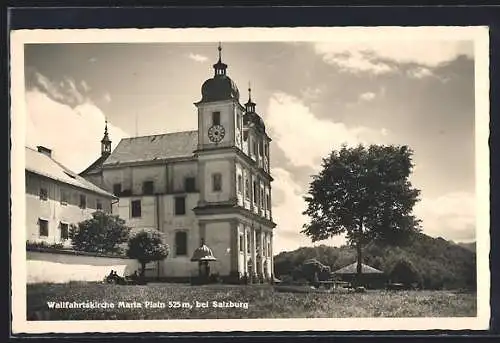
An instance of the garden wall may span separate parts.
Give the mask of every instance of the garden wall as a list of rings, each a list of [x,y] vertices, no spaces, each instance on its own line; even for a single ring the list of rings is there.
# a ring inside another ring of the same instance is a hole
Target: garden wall
[[[67,250],[55,251],[40,249],[27,250],[27,283],[39,283],[43,282],[58,283],[65,283],[71,281],[101,281],[111,270],[115,270],[119,276],[132,274],[135,270],[139,270],[140,266],[137,261],[121,257],[112,257],[95,254],[78,252]]]

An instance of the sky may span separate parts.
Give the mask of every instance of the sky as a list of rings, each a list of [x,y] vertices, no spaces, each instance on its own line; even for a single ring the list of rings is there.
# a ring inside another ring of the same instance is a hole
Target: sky
[[[458,242],[475,241],[475,148],[474,50],[473,41],[400,39],[389,41],[376,41],[222,42],[222,59],[228,66],[227,73],[238,85],[242,105],[247,99],[249,82],[252,88],[252,97],[272,139],[271,148],[273,218],[276,223],[274,251],[279,252],[313,245],[300,231],[308,219],[301,213],[306,209],[303,199],[312,176],[319,171],[321,159],[342,144],[404,144],[413,148],[415,168],[411,178],[413,185],[421,191],[421,199],[413,211],[421,219],[424,233]],[[156,134],[197,129],[197,113],[193,103],[201,100],[201,84],[213,75],[212,65],[217,61],[217,42],[189,43],[132,43],[30,44],[25,46],[25,99],[27,107],[27,146],[43,145],[53,149],[54,157],[79,173],[98,157],[106,117],[113,149],[123,137]],[[314,244],[339,245],[345,243],[342,236]]]

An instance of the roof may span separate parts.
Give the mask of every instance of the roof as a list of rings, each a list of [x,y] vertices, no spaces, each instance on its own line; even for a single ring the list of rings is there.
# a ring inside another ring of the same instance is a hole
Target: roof
[[[45,154],[31,148],[25,146],[26,162],[25,170],[42,176],[83,189],[109,197],[115,197],[114,195],[98,187],[72,171],[67,168],[52,158]]]
[[[338,270],[333,273],[337,274],[356,274],[357,272],[357,262],[355,262]],[[369,266],[365,264],[362,264],[362,274],[379,274],[384,272]]]
[[[101,169],[104,162],[107,158],[110,155],[101,155],[99,158],[83,171],[80,174],[80,175],[89,174],[93,172],[99,172]]]
[[[198,131],[186,131],[156,135],[137,137],[123,138],[107,159],[103,165],[108,166],[124,163],[143,162],[176,158],[184,158],[193,157],[198,143]]]

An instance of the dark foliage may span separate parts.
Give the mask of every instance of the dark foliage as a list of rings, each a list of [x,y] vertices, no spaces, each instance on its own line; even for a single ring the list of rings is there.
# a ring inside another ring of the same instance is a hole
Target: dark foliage
[[[144,278],[146,264],[153,261],[157,261],[165,259],[169,253],[169,246],[165,243],[162,235],[159,231],[152,229],[145,229],[138,232],[129,239],[128,244],[128,248],[126,253],[129,258],[136,259],[141,265],[141,271],[140,276]]]
[[[403,246],[395,246],[380,242],[369,243],[364,250],[363,263],[383,271],[388,275],[399,261],[404,260],[411,263],[420,275],[422,288],[429,289],[476,289],[476,254],[459,245],[440,238],[433,238],[421,233],[413,233],[411,237],[411,243]],[[330,247],[323,245],[315,247],[303,247],[291,252],[283,252],[275,256],[275,273],[280,279],[285,275],[292,275],[297,268],[301,268],[304,261],[314,258],[324,265],[329,266],[333,272],[356,261],[356,249],[348,246],[338,247]]]
[[[128,240],[130,229],[126,224],[124,220],[115,215],[111,215],[101,211],[97,211],[92,214],[92,218],[81,222],[76,225],[72,225],[70,229],[70,236],[74,250],[99,253],[121,253],[121,244]]]
[[[319,174],[314,176],[305,199],[307,207],[304,213],[311,219],[309,223],[305,224],[302,232],[314,242],[323,240],[345,233],[349,244],[356,247],[358,276],[361,272],[362,250],[366,244],[375,241],[397,244],[406,243],[409,234],[420,230],[420,221],[411,214],[421,192],[414,188],[408,179],[412,170],[412,150],[406,146],[391,146],[371,145],[367,147],[360,145],[354,148],[342,147],[339,151],[333,150],[328,157],[323,159],[322,168]]]

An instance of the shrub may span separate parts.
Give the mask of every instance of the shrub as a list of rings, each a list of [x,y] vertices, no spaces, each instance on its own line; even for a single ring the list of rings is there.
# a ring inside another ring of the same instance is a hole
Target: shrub
[[[422,285],[422,277],[411,261],[404,259],[400,259],[394,266],[390,273],[390,277],[393,282],[401,283],[408,287],[413,284]]]
[[[75,250],[100,253],[119,253],[121,249],[120,245],[129,239],[130,228],[126,225],[125,221],[117,216],[111,215],[101,211],[97,211],[92,214],[92,218],[86,220],[72,226],[70,230],[70,237],[72,241],[72,245]]]
[[[128,257],[138,260],[141,265],[141,277],[144,277],[146,264],[150,262],[162,260],[168,256],[169,252],[169,246],[164,241],[162,235],[159,231],[152,229],[144,229],[134,234],[128,241],[128,248],[126,253]]]

